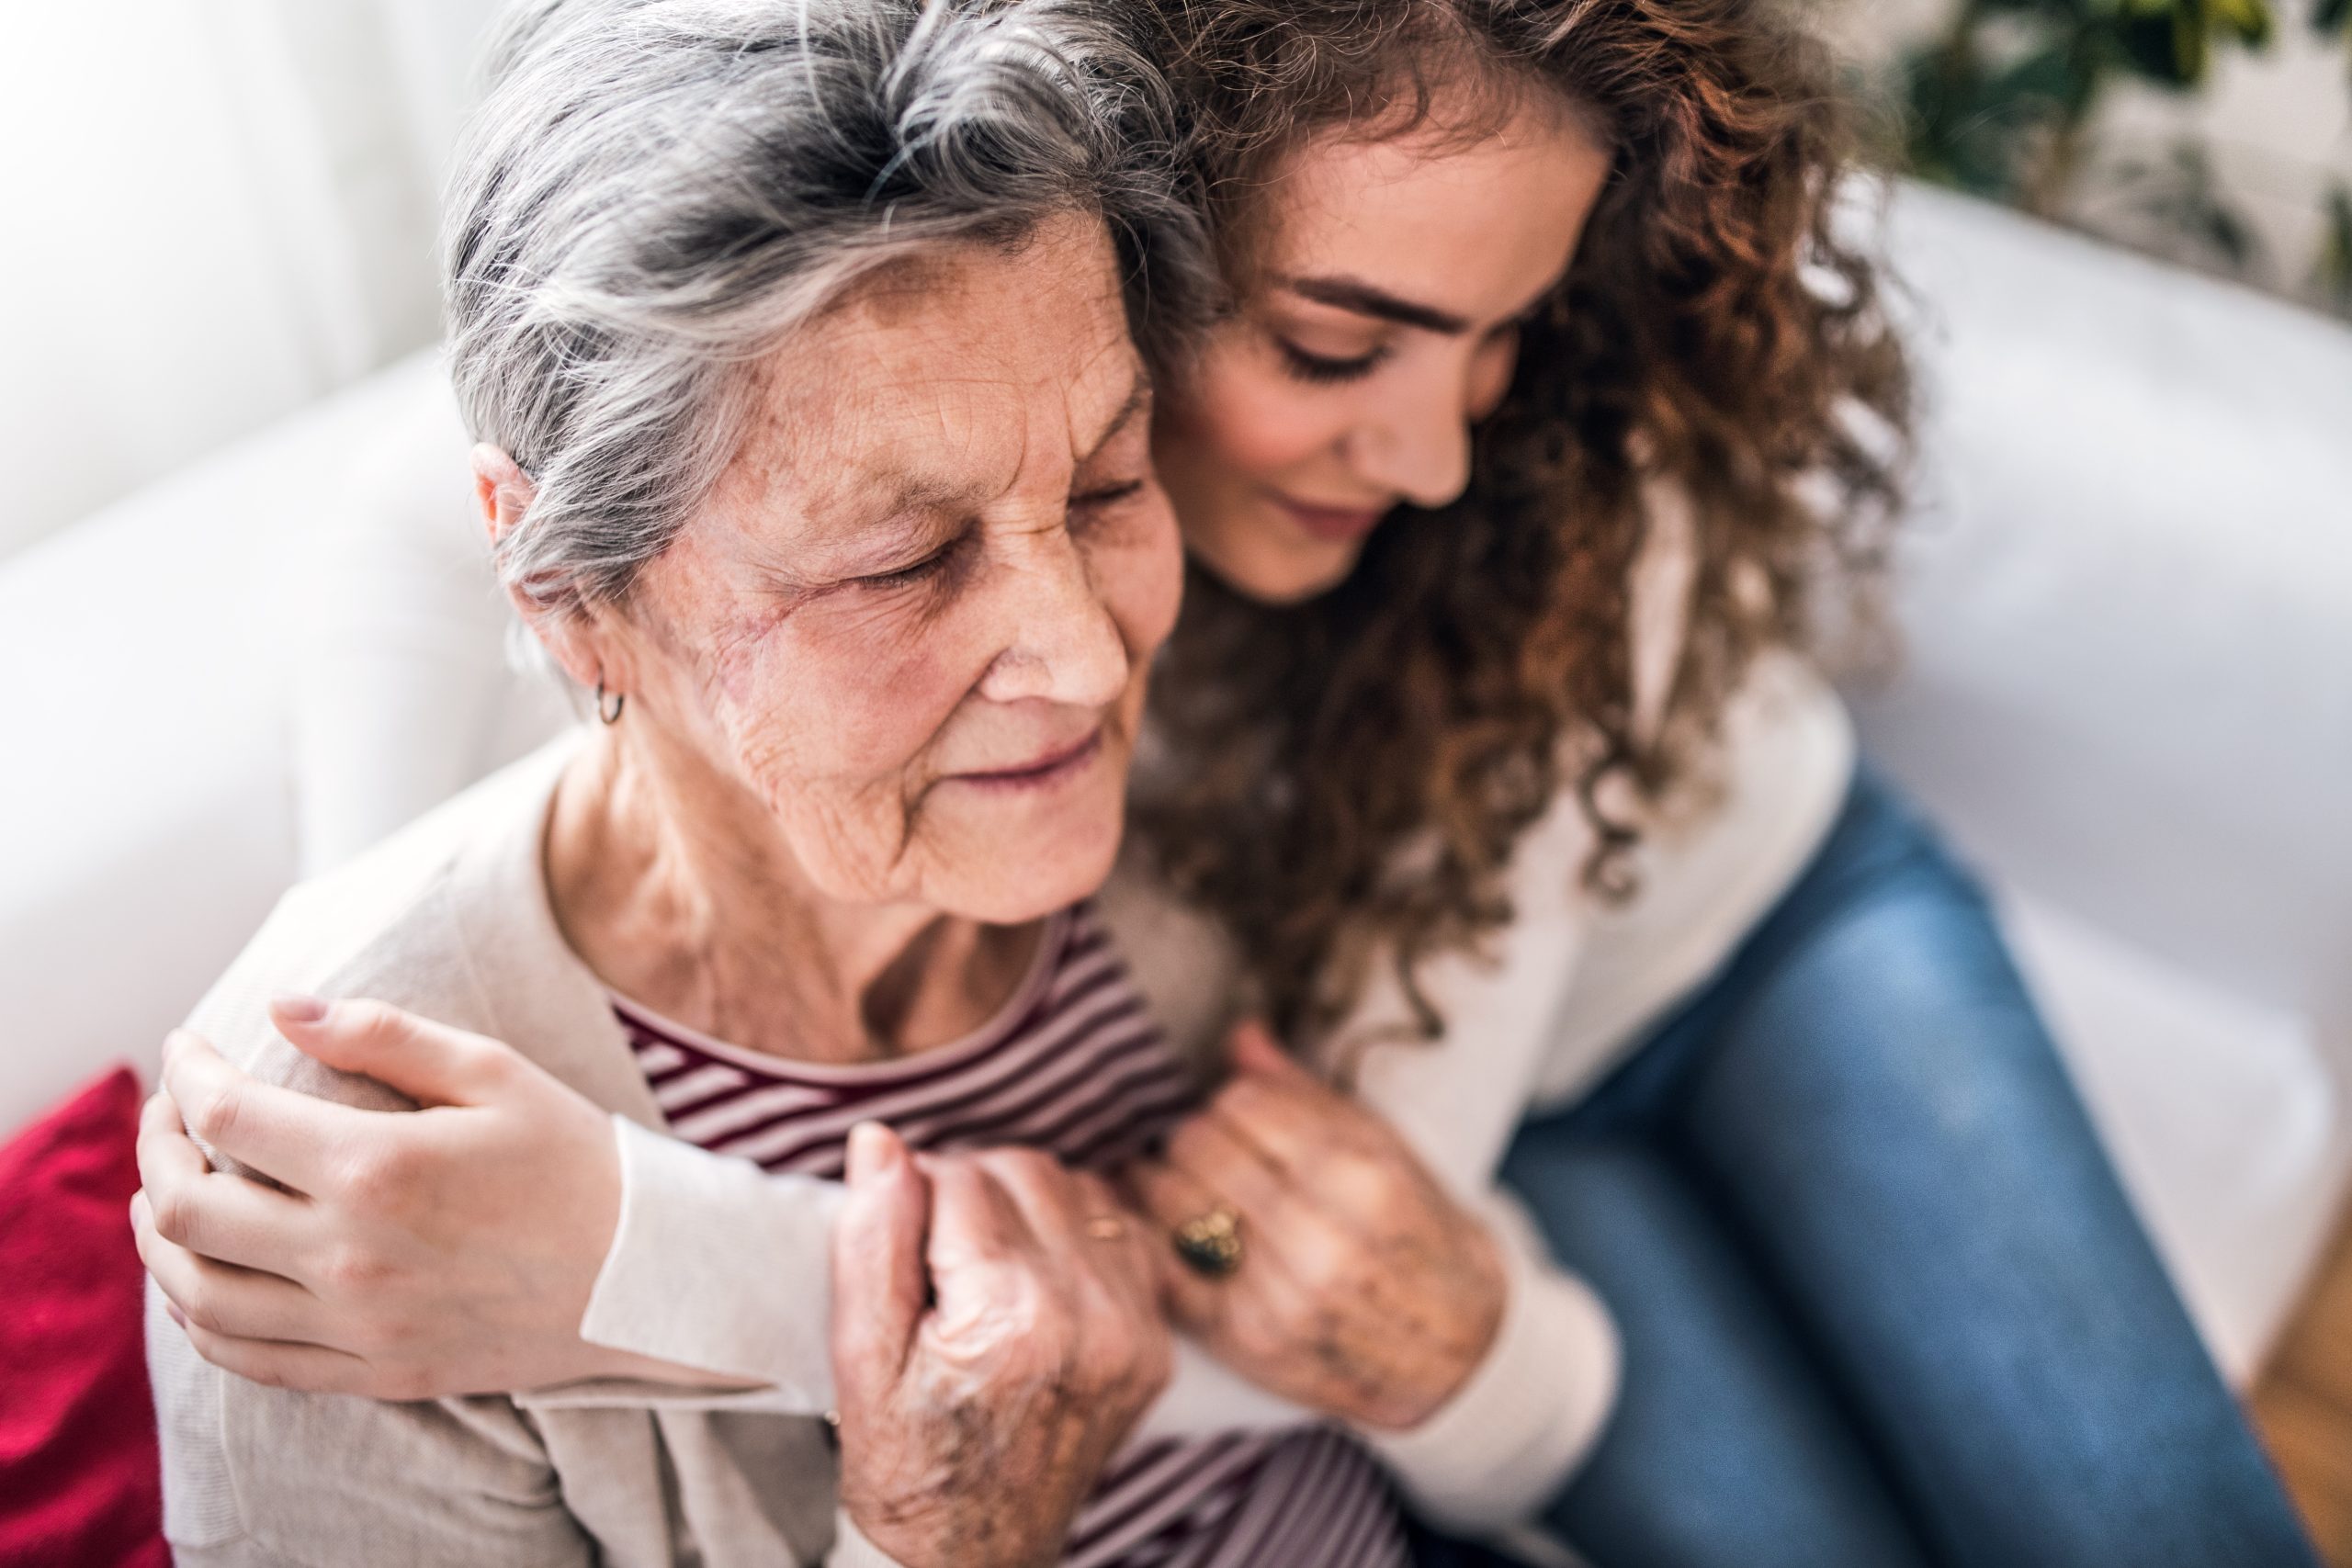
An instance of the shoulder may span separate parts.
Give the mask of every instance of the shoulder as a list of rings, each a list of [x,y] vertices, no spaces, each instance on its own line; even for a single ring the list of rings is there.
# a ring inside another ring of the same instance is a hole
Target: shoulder
[[[1171,1048],[1196,1068],[1205,1064],[1221,1043],[1221,1031],[1232,1018],[1242,971],[1231,939],[1213,918],[1182,901],[1153,871],[1148,851],[1130,841],[1108,881],[1091,902]]]
[[[251,1567],[363,1562],[586,1562],[587,1547],[558,1498],[547,1453],[532,1423],[503,1397],[401,1404],[289,1392],[248,1382],[206,1363],[167,1318],[151,1284],[147,1317],[148,1357],[163,1448],[166,1536],[188,1560]],[[500,865],[535,865],[543,812],[566,759],[552,748],[474,787],[358,859],[291,890],[191,1015],[188,1025],[258,1077],[348,1103],[392,1109],[407,1103],[376,1083],[325,1069],[280,1041],[267,1021],[267,999],[285,991],[374,996],[463,1027],[481,1027],[489,1009],[469,940],[501,894]]]
[[[495,907],[525,894],[523,868],[535,868],[547,806],[570,752],[569,740],[556,743],[468,790],[358,858],[288,891],[250,942],[190,1013],[187,1026],[255,1076],[350,1103],[391,1107],[404,1103],[379,1086],[324,1070],[280,1041],[267,1020],[267,1003],[277,995],[369,996],[466,1029],[492,1031],[491,998],[481,981],[472,932],[508,913]]]

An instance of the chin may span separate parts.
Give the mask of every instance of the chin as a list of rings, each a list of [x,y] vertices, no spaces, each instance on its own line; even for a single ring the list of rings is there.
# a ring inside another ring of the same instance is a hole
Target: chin
[[[958,912],[992,925],[1015,926],[1050,917],[1097,894],[1110,875],[1114,857],[1089,858],[1063,855],[1052,865],[1031,863],[984,888],[976,888],[972,898],[958,900]]]
[[[1046,821],[1000,824],[996,832],[980,824],[973,840],[983,848],[957,875],[956,894],[939,902],[959,914],[997,925],[1017,925],[1051,916],[1098,893],[1112,873],[1123,834],[1122,799],[1114,798],[1106,808],[1092,802],[1048,814]]]
[[[1198,562],[1228,589],[1244,598],[1281,607],[1307,602],[1334,589],[1351,574],[1363,552],[1361,545],[1281,548],[1250,546],[1220,548],[1202,541],[1191,547]]]

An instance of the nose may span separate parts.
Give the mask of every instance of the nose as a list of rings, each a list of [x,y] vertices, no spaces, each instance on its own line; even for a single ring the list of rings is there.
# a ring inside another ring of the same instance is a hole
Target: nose
[[[1401,382],[1348,434],[1346,458],[1367,481],[1426,509],[1442,505],[1457,498],[1469,481],[1472,413],[1467,389],[1459,378],[1432,375],[1413,383]]]
[[[1006,563],[1000,608],[1006,629],[1002,647],[983,675],[978,690],[984,699],[1005,703],[1035,700],[1088,708],[1107,708],[1125,692],[1131,671],[1129,651],[1119,626],[1096,584],[1084,554],[1065,528],[1054,527],[1032,536],[1019,558]]]

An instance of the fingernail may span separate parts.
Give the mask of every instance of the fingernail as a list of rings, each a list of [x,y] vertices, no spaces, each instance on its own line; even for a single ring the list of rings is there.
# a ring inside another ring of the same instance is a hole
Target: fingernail
[[[848,1136],[846,1154],[846,1175],[851,1181],[859,1182],[882,1176],[896,1165],[901,1156],[897,1142],[881,1123],[866,1120],[854,1125]]]
[[[272,998],[271,1006],[274,1011],[286,1021],[300,1023],[316,1023],[325,1019],[330,1004],[317,997],[302,994],[281,994]]]

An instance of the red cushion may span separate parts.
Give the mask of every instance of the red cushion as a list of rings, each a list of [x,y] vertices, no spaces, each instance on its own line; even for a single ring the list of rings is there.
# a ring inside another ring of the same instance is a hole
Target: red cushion
[[[128,1225],[128,1202],[139,1185],[133,1145],[142,1089],[125,1066],[101,1077],[0,1148],[0,1563],[166,1565],[170,1560],[160,1532],[159,1457],[141,1339],[141,1269]]]

